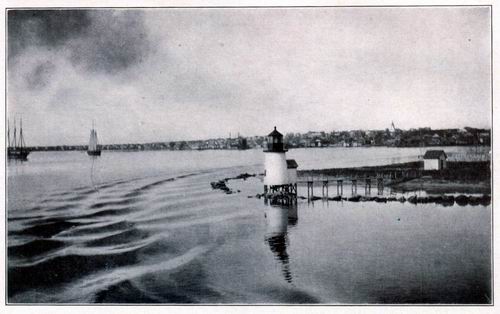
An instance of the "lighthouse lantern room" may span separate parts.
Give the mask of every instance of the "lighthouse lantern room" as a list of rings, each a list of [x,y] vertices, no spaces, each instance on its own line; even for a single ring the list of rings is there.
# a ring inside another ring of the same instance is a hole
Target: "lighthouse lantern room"
[[[264,190],[266,193],[269,189],[273,191],[283,190],[289,192],[295,190],[296,193],[296,178],[289,178],[289,161],[287,164],[286,155],[286,150],[284,147],[283,136],[274,126],[274,130],[268,135],[267,148],[264,152],[265,154],[265,167]],[[294,168],[297,168],[296,162]]]

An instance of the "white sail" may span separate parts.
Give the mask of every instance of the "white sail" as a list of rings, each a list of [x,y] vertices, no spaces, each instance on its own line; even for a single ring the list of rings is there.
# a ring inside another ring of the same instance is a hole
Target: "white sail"
[[[97,131],[94,130],[94,139],[96,150],[98,149],[98,144]]]
[[[97,144],[98,146],[97,138],[97,134],[95,130],[93,129],[92,128],[90,135],[90,137],[88,149],[90,151],[97,151]]]

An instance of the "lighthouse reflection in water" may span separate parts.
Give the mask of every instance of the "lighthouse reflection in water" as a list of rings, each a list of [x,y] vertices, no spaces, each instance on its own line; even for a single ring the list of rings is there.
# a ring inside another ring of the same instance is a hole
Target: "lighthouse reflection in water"
[[[266,227],[265,240],[273,253],[275,258],[280,264],[282,273],[286,281],[290,283],[293,281],[292,272],[290,268],[290,258],[287,252],[287,248],[290,244],[287,231],[297,224],[298,219],[297,208],[297,203],[295,199],[289,202],[275,201],[266,199],[265,202],[267,206],[266,207],[264,215],[266,220]]]

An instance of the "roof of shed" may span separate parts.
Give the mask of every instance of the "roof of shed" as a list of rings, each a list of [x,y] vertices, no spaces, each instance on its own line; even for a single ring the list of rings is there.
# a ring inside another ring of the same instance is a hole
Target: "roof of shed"
[[[427,150],[423,158],[426,159],[439,159],[443,154],[446,159],[447,157],[446,153],[442,150]]]
[[[288,159],[290,160],[286,160],[287,164],[287,168],[289,169],[294,168],[298,168],[298,166],[297,162],[293,159]]]

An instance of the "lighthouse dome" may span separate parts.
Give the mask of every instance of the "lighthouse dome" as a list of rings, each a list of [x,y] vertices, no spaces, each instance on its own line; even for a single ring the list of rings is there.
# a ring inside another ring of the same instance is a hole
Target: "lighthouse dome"
[[[283,141],[283,135],[278,131],[277,130],[275,125],[273,132],[272,130],[272,132],[268,134],[267,141],[267,150],[264,152],[287,152],[284,148]]]

